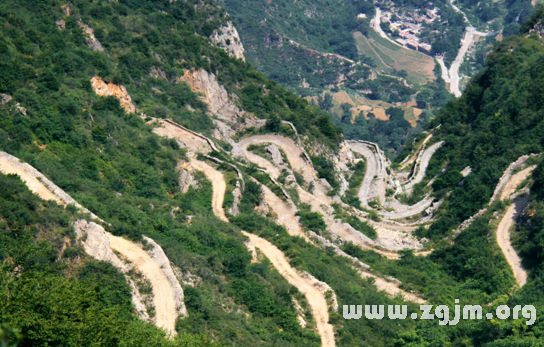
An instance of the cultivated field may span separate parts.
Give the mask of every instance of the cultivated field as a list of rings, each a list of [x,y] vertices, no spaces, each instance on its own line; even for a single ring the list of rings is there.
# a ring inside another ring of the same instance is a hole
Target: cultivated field
[[[433,73],[435,63],[433,58],[422,53],[398,46],[381,37],[373,31],[369,31],[368,37],[366,37],[359,32],[354,32],[354,37],[359,50],[364,55],[374,60],[377,66],[378,71],[382,70],[386,73],[390,73],[393,69],[402,70],[406,70],[408,74],[407,79],[408,83],[425,84],[430,80],[436,79]]]
[[[350,95],[345,91],[340,91],[336,93],[333,93],[333,106],[330,112],[335,115],[341,116],[343,111],[342,112],[341,104],[348,103],[354,107],[351,107],[353,123],[362,110],[362,112],[368,120],[368,113],[371,112],[379,119],[386,121],[390,118],[385,114],[385,110],[391,107],[398,107],[404,110],[404,117],[414,128],[417,124],[416,123],[422,110],[415,107],[416,103],[412,101],[407,103],[399,103],[393,104],[378,100],[371,100],[359,95]],[[317,97],[307,97],[308,103],[312,100],[317,101]]]

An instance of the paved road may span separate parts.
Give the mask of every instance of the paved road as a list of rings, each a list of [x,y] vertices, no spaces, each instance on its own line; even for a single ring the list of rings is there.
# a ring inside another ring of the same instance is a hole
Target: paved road
[[[458,71],[460,66],[464,60],[464,56],[468,49],[474,38],[474,31],[475,31],[473,27],[467,27],[464,39],[462,41],[462,45],[459,51],[457,56],[452,64],[450,68],[450,74],[451,78],[450,89],[456,97],[460,97],[462,94],[459,88],[459,79]]]

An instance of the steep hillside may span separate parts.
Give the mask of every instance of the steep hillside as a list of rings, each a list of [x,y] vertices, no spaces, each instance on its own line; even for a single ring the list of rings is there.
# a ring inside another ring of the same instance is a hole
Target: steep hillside
[[[110,345],[192,345],[220,344],[310,346],[322,343],[354,346],[362,341],[392,345],[397,332],[405,330],[413,323],[344,321],[337,310],[340,303],[402,302],[390,294],[402,293],[399,283],[360,269],[365,266],[335,246],[325,248],[331,238],[315,241],[290,235],[273,212],[258,214],[269,208],[260,185],[265,183],[277,200],[270,199],[270,209],[282,205],[306,236],[326,225],[332,231],[364,235],[320,205],[314,194],[327,206],[338,192],[345,191],[346,154],[336,155],[342,136],[327,115],[263,76],[249,64],[235,57],[241,52],[212,46],[226,44],[229,24],[221,8],[209,3],[113,1],[64,3],[60,1],[1,3],[0,70],[0,150],[6,153],[0,163],[1,172],[15,173],[43,198],[70,204],[65,208],[33,196],[16,177],[3,175],[1,225],[2,294],[10,299],[0,304],[2,339],[21,340],[21,344],[89,345],[91,340]],[[289,154],[276,177],[239,156],[241,138],[270,133],[282,134],[304,159],[283,147],[275,152]],[[281,251],[294,273],[305,281],[306,289],[299,289],[280,271],[285,264],[267,260]],[[261,252],[242,232],[242,228],[276,245],[276,253]],[[169,265],[183,291],[184,310],[177,292],[173,294]],[[9,168],[14,161],[29,169],[33,176]],[[355,218],[350,222],[365,231],[373,228]],[[314,306],[313,297],[321,297],[328,307]],[[226,219],[221,210],[238,216]],[[213,188],[222,181],[223,193]],[[157,271],[156,264],[165,271],[164,276]],[[212,169],[219,173],[206,179]],[[166,334],[178,334],[170,341]],[[379,279],[380,289],[372,283]]]
[[[118,2],[78,0],[70,3],[52,0],[0,2],[0,173],[0,295],[0,341],[20,345],[202,346],[213,345],[274,346],[363,346],[506,345],[512,340],[528,344],[541,337],[540,321],[529,329],[519,320],[463,321],[457,326],[438,326],[438,321],[343,319],[343,305],[407,305],[409,312],[417,312],[420,303],[449,305],[452,313],[456,297],[464,304],[481,304],[485,315],[504,302],[540,304],[538,244],[542,169],[540,154],[541,104],[542,11],[515,37],[505,40],[488,59],[489,67],[476,78],[462,98],[448,104],[425,132],[410,140],[397,161],[392,163],[377,143],[358,140],[345,141],[329,115],[267,78],[243,59],[244,49],[225,10],[214,3],[122,0]],[[411,126],[396,107],[383,112],[404,131]],[[512,242],[506,236],[517,215],[525,218]],[[527,211],[520,211],[530,190],[533,201]],[[393,129],[390,142],[399,141]]]

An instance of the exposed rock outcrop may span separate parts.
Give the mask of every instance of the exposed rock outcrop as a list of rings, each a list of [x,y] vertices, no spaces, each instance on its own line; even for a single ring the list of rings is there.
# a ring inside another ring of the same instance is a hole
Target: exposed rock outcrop
[[[203,101],[208,105],[210,113],[229,124],[234,125],[238,123],[238,119],[244,115],[244,112],[237,107],[223,86],[219,85],[214,74],[202,69],[198,70],[186,70],[184,75],[179,80],[187,83],[193,92],[201,93],[204,96]]]
[[[239,214],[240,213],[239,206],[239,205],[241,201],[242,192],[239,185],[239,182],[237,182],[237,186],[233,191],[232,193],[234,197],[234,200],[232,206],[229,210],[229,213],[235,216]]]
[[[111,250],[110,245],[109,237],[103,227],[93,222],[88,222],[84,219],[80,219],[75,222],[73,226],[76,234],[76,240],[82,244],[86,253],[98,260],[108,262],[125,274],[125,277],[131,288],[132,294],[132,301],[137,315],[143,320],[150,321],[150,318],[148,314],[141,295],[136,285],[126,274],[130,270],[125,263],[120,260],[115,253]]]
[[[189,190],[191,186],[196,188],[201,187],[199,183],[194,177],[193,173],[194,169],[193,169],[188,162],[180,161],[177,166],[177,170],[180,172],[180,176],[179,180],[180,188],[181,193],[186,194]]]
[[[157,78],[166,79],[166,73],[161,69],[156,67],[152,67],[150,71],[150,76],[154,78]]]
[[[271,155],[273,164],[277,165],[278,166],[283,164],[283,158],[281,153],[279,149],[276,145],[272,144],[271,145],[266,148],[266,149],[270,154]]]
[[[238,33],[231,21],[228,21],[226,26],[224,26],[214,31],[210,37],[212,44],[216,46],[225,50],[232,57],[241,59],[245,61],[244,53],[245,53],[243,46]]]
[[[104,51],[104,49],[100,42],[97,40],[94,34],[94,30],[90,27],[80,22],[78,22],[78,24],[81,28],[87,35],[86,40],[87,45],[91,48],[96,51]]]
[[[136,107],[132,104],[132,100],[125,87],[121,85],[114,84],[113,82],[107,82],[101,78],[96,76],[91,79],[91,83],[94,91],[97,95],[104,96],[113,96],[119,99],[122,108],[128,113],[136,113]]]

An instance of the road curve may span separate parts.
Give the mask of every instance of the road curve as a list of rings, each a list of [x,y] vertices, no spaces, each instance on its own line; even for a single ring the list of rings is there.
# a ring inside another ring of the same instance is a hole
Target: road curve
[[[297,288],[300,292],[304,294],[309,304],[314,319],[315,319],[318,332],[321,337],[323,347],[331,347],[335,346],[334,332],[333,327],[329,322],[328,307],[325,297],[322,292],[309,283],[309,281],[301,276],[294,268],[290,266],[289,261],[282,252],[274,245],[268,241],[253,234],[243,232],[243,234],[249,238],[253,245],[261,250],[261,251],[270,261],[279,273],[291,284]]]
[[[526,284],[528,275],[522,264],[522,260],[512,246],[510,239],[510,228],[515,225],[516,220],[526,206],[529,202],[529,196],[525,196],[509,206],[497,229],[497,241],[505,257],[512,269],[515,278],[520,287]]]
[[[374,177],[379,175],[379,166],[378,159],[375,154],[366,144],[360,143],[349,143],[349,145],[353,151],[360,154],[364,156],[366,160],[366,171],[361,185],[358,194],[360,200],[363,207],[368,207],[368,199],[374,178]]]
[[[249,160],[266,169],[277,178],[279,175],[279,170],[267,160],[248,151],[247,148],[251,143],[255,145],[269,143],[274,144],[283,150],[287,157],[292,169],[302,174],[307,181],[312,181],[317,179],[316,173],[314,169],[303,157],[306,157],[306,153],[291,139],[286,137],[270,134],[258,135],[243,139],[239,143],[240,148],[243,150]]]
[[[211,166],[204,162],[197,160],[193,157],[190,157],[190,165],[195,169],[204,173],[207,178],[211,181],[212,185],[212,207],[214,214],[224,222],[229,222],[226,216],[223,208],[223,204],[226,188],[226,183],[223,174]]]
[[[171,334],[176,334],[175,323],[178,313],[174,290],[160,266],[155,262],[147,252],[134,243],[121,237],[117,237],[107,233],[109,237],[109,247],[119,252],[135,265],[137,269],[141,272],[151,281],[153,292],[154,305],[156,312],[155,324],[159,327],[166,329]],[[52,200],[63,205],[69,203],[73,203],[77,204],[77,202],[33,167],[26,163],[21,162],[16,158],[10,155],[3,155],[7,153],[0,152],[0,171],[6,174],[14,174],[18,175],[34,194],[45,200]]]
[[[517,282],[521,287],[527,283],[528,274],[522,264],[522,260],[512,246],[510,239],[510,228],[515,225],[516,220],[528,204],[530,200],[530,196],[526,195],[513,203],[508,207],[497,229],[497,241],[506,259],[511,267]],[[537,166],[530,166],[512,176],[506,184],[501,193],[501,200],[504,200],[508,198],[515,192],[518,185],[520,183],[528,177]]]
[[[425,176],[428,165],[431,159],[434,154],[444,143],[444,141],[441,141],[434,144],[428,148],[421,154],[421,159],[416,160],[417,169],[416,167],[417,172],[414,175],[409,181],[409,182],[404,185],[404,190],[409,190],[416,184],[422,181]]]
[[[137,269],[151,282],[153,293],[153,299],[155,310],[155,321],[157,326],[165,329],[171,334],[176,334],[175,323],[178,314],[176,304],[174,291],[160,266],[153,260],[147,252],[134,243],[126,239],[109,234],[110,248],[118,252],[136,266]]]

